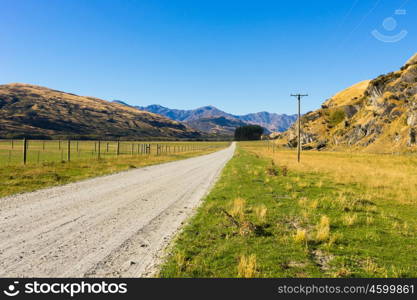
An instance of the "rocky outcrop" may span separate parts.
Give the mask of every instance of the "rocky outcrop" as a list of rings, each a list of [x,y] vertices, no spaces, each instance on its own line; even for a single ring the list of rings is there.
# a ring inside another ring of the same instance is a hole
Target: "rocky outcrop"
[[[369,81],[363,81],[337,94],[324,102],[321,108],[302,116],[302,141],[306,149],[328,148],[335,149],[349,147],[367,149],[372,151],[383,152],[413,150],[417,145],[417,53],[398,71],[392,72]],[[297,138],[297,121],[288,131],[281,135],[279,139],[291,147],[295,147]]]

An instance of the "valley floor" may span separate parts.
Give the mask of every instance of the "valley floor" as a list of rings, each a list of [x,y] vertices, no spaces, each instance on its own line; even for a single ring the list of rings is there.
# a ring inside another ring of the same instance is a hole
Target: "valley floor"
[[[296,162],[296,153],[288,150],[274,151],[263,142],[239,143],[236,154],[223,171],[223,175],[196,214],[171,246],[169,257],[161,268],[159,277],[417,277],[417,271],[417,197],[414,192],[417,188],[417,156],[407,156],[324,152],[303,152],[301,164]]]

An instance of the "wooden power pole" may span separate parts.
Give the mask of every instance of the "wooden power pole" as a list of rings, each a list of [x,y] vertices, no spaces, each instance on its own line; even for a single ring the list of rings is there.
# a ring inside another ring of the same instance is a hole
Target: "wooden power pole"
[[[300,111],[301,107],[301,98],[304,97],[309,96],[306,94],[291,94],[292,97],[296,97],[298,101],[298,141],[297,145],[298,150],[298,154],[297,156],[298,162],[300,162],[301,146],[301,115]]]

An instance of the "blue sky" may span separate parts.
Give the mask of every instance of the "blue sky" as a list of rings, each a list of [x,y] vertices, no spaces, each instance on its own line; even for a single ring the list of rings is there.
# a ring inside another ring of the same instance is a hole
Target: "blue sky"
[[[398,69],[417,49],[417,0],[278,1],[190,0],[144,0],[138,1],[78,0],[0,0],[0,83],[22,82],[36,84],[82,95],[94,96],[108,100],[119,99],[135,105],[159,104],[170,107],[188,109],[210,104],[231,113],[240,114],[265,110],[280,113],[296,113],[295,101],[288,96],[293,92],[302,92],[311,95],[303,101],[303,112],[315,109],[325,100],[340,90],[356,82]],[[375,30],[392,37],[405,29],[408,35],[396,43],[388,43],[378,40],[370,33]],[[405,14],[394,13],[401,8]]]

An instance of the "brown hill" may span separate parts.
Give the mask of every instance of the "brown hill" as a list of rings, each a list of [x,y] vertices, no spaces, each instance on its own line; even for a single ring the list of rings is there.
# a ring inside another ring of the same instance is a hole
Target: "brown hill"
[[[59,138],[70,137],[74,138],[133,139],[162,138],[166,139],[185,138],[194,138],[199,137],[200,133],[187,127],[183,124],[155,114],[143,111],[120,104],[103,100],[97,98],[80,96],[34,85],[14,83],[14,84],[0,85],[0,138],[7,138],[29,137],[36,138]]]
[[[373,80],[361,82],[341,92],[324,102],[321,109],[305,114],[302,118],[302,144],[304,149],[320,148],[341,149],[363,149],[375,152],[410,151],[417,149],[417,55],[415,55],[398,71],[383,75]],[[297,122],[290,129],[279,137],[284,142],[294,148],[297,144]]]

